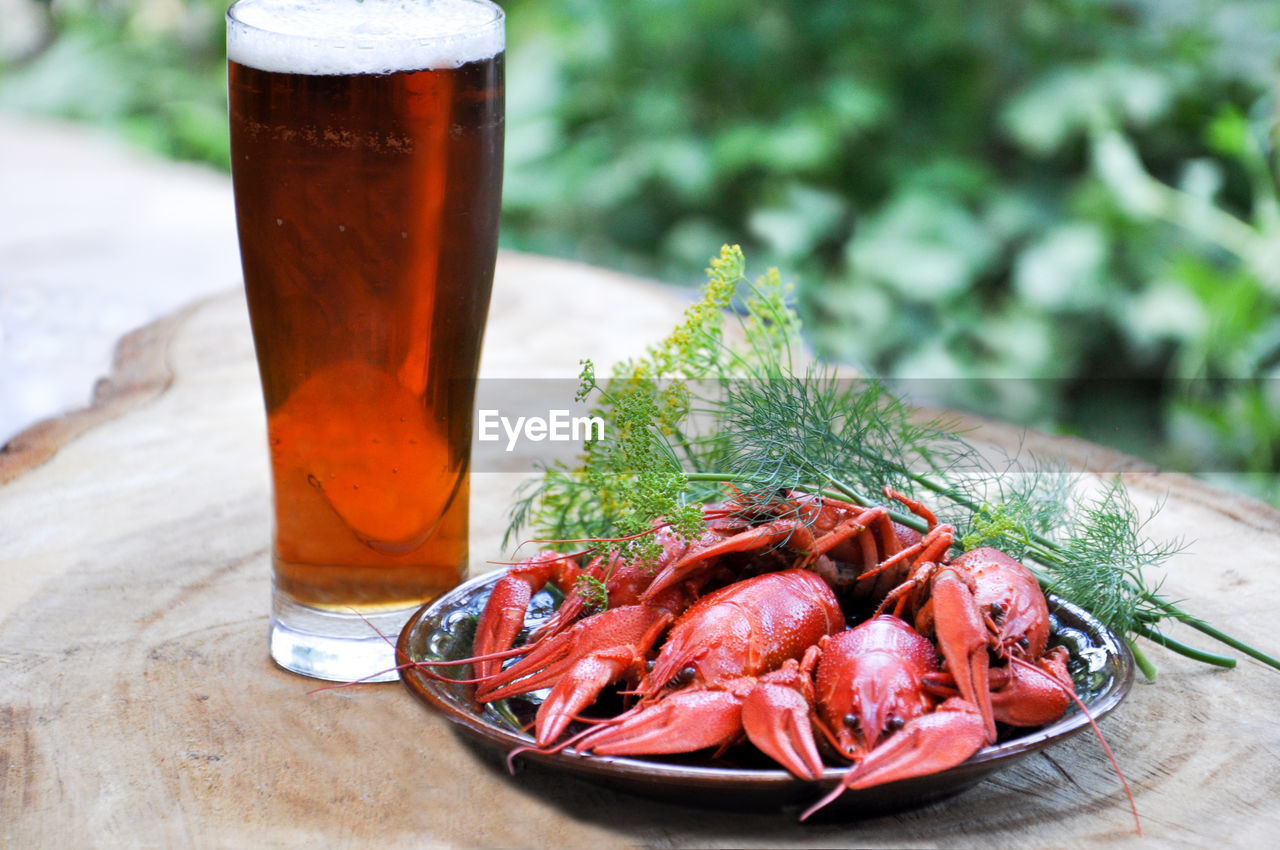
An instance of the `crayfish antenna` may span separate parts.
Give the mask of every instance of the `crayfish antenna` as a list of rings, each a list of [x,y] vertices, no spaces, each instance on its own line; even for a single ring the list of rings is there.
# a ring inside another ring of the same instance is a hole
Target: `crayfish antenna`
[[[1119,779],[1128,800],[1135,823],[1137,833],[1141,838],[1142,834],[1141,825],[1135,802],[1128,783],[1119,766],[1108,744],[1085,704],[1075,693],[1074,689],[1057,680],[1054,676],[1027,661],[1012,655],[1008,657],[1010,661],[1035,672],[1048,679],[1063,690],[1079,708],[1085,717],[1109,759],[1114,771]]]
[[[395,642],[359,611],[353,608],[351,610],[365,622],[376,635],[391,647],[396,657],[405,659],[400,664],[377,671],[357,679],[317,687],[307,691],[307,695],[329,690],[339,689],[369,682],[393,671],[401,671],[414,667],[423,675],[432,680],[456,684],[475,684],[485,679],[456,679],[440,675],[427,668],[438,666],[456,666],[490,658],[499,659],[513,657],[529,651],[523,647],[487,655],[450,661],[417,661],[410,658],[400,651]]]
[[[826,795],[807,809],[799,816],[798,820],[802,822],[806,820],[815,813],[824,808],[839,797],[847,790],[850,774],[846,774],[845,778],[839,783]]]
[[[889,486],[884,486],[883,492],[887,499],[897,501],[903,505],[911,512],[925,521],[930,531],[939,524],[936,515],[921,502],[910,498]]]
[[[524,655],[531,651],[532,646],[520,646],[511,649],[476,655],[458,659],[431,661],[417,661],[411,662],[414,666],[425,667],[440,667],[459,666],[479,661],[494,660],[503,660]]]
[[[316,687],[306,691],[307,696],[324,691],[344,688],[369,682],[393,671],[400,671],[415,665],[413,661],[380,670],[354,680],[334,683]],[[444,679],[448,677],[438,677]]]
[[[434,681],[450,684],[476,684],[486,681],[485,677],[468,679],[447,677],[428,669],[432,662],[408,661],[407,662],[372,673],[358,679],[316,687],[306,692],[308,695],[328,690],[339,689],[369,682],[392,671],[403,671],[407,669],[417,669],[420,674]]]
[[[412,659],[406,658],[404,663],[378,671],[352,681],[332,684],[318,687],[305,692],[309,695],[319,692],[334,689],[338,689],[368,682],[393,671],[400,671],[416,664]],[[360,611],[352,607],[350,610],[363,620],[377,636],[391,647],[396,657],[404,657],[394,642]]]
[[[536,752],[546,754],[552,754],[557,753],[577,743],[594,732],[598,731],[601,725],[619,722],[626,713],[614,718],[586,718],[575,715],[574,720],[589,723],[588,728],[577,733],[553,745],[545,747],[535,745],[525,745],[514,748],[508,752],[506,759],[508,770],[511,775],[515,775],[516,771],[514,761],[517,756],[525,752]],[[527,732],[530,727],[526,726],[524,731]]]

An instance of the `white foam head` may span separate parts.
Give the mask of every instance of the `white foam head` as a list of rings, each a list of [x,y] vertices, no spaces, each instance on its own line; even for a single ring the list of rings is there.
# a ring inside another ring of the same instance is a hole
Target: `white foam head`
[[[238,0],[227,13],[227,56],[234,62],[267,71],[313,75],[336,74],[382,74],[395,72],[452,68],[494,56],[505,48],[503,11],[487,0]]]

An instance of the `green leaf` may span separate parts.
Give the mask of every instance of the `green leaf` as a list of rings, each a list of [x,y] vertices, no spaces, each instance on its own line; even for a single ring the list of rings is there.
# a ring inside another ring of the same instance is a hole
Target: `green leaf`
[[[816,248],[823,241],[832,236],[847,214],[847,203],[837,194],[793,183],[787,186],[780,204],[756,210],[748,220],[748,226],[754,235],[776,255],[781,257],[799,259]]]
[[[985,270],[995,256],[997,245],[975,216],[961,206],[948,203],[947,199],[915,191],[894,198],[884,209],[861,224],[848,246],[848,258],[857,274],[881,281],[913,300],[934,301],[951,297],[968,287],[974,278]]]
[[[1015,289],[1028,304],[1049,310],[1085,309],[1104,300],[1100,290],[1102,269],[1108,255],[1108,249],[1103,236],[1095,226],[1080,222],[1062,224],[1047,232],[1020,253],[1014,265],[1013,276]]]

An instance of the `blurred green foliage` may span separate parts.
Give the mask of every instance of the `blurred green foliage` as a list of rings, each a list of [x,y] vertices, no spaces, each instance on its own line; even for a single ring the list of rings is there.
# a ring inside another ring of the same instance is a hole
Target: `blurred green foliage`
[[[1252,471],[1255,491],[1280,504],[1280,207],[1277,203],[1274,94],[1280,69],[1280,6],[1269,0],[862,0],[611,0],[509,1],[508,139],[503,238],[507,246],[582,259],[679,282],[693,282],[721,242],[741,242],[754,265],[775,264],[798,281],[809,337],[818,351],[903,380],[935,400],[1042,427],[1057,427],[1181,468]],[[166,154],[227,166],[221,3],[204,0],[76,0],[55,6],[53,41],[33,57],[2,70],[0,106],[106,123]]]
[[[44,15],[46,33],[32,33],[34,44],[14,56],[0,57],[0,109],[82,120],[106,127],[145,147],[176,158],[203,161],[229,170],[226,109],[224,13],[227,4],[219,0],[58,0]],[[42,2],[28,8],[42,9],[50,5]]]

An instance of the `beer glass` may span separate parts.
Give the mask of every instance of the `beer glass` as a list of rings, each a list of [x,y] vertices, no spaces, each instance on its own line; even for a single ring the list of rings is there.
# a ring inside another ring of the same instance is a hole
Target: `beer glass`
[[[232,173],[242,265],[267,418],[274,504],[271,656],[286,669],[323,679],[380,681],[396,678],[392,642],[412,611],[466,577],[470,447],[476,375],[495,262],[502,171],[504,24],[503,11],[484,0],[239,0],[227,12]]]

